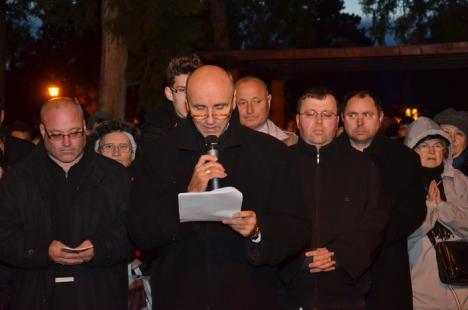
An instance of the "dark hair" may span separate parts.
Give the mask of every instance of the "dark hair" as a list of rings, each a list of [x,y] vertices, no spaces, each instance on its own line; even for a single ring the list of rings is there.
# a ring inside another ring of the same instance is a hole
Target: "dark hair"
[[[27,132],[32,135],[32,131],[30,126],[25,122],[20,120],[15,120],[9,127],[9,131],[10,133],[13,131]]]
[[[297,101],[297,113],[300,113],[300,111],[302,104],[305,100],[305,99],[310,98],[322,100],[327,96],[332,96],[337,102],[337,98],[335,93],[331,90],[327,88],[323,87],[314,87],[306,90]]]
[[[104,136],[109,133],[114,132],[126,132],[133,136],[134,140],[138,144],[139,139],[140,135],[140,130],[131,124],[127,122],[121,120],[115,119],[110,120],[103,121],[100,126],[96,128],[96,135],[98,139],[102,138]]]
[[[373,101],[376,108],[379,113],[382,112],[382,106],[380,98],[377,95],[370,91],[366,90],[362,90],[358,91],[354,91],[346,95],[345,96],[340,106],[340,112],[344,112],[350,99],[355,97],[360,98],[370,97]]]
[[[168,86],[172,87],[175,81],[175,78],[179,75],[185,74],[189,74],[195,70],[203,65],[202,61],[197,54],[183,54],[172,58],[167,68],[166,73],[166,81]]]

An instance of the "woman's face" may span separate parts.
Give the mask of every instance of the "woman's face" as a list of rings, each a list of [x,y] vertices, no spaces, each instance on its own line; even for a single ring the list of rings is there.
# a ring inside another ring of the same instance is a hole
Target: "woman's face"
[[[100,142],[99,151],[102,155],[117,161],[127,168],[132,162],[132,146],[129,139],[127,135],[121,132],[111,132],[102,137]]]
[[[430,139],[418,145],[414,150],[419,154],[422,166],[428,168],[433,168],[438,167],[442,163],[446,153],[446,144],[442,140],[438,139]]]
[[[443,124],[439,127],[443,130],[449,135],[452,140],[452,152],[453,158],[455,158],[461,155],[467,146],[468,140],[464,133],[456,127],[451,125],[445,125]]]

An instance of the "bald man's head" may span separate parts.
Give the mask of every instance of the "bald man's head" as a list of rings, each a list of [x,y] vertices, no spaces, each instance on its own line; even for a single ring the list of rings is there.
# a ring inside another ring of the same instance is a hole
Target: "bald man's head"
[[[248,76],[238,80],[235,85],[236,97],[236,103],[238,108],[241,124],[255,130],[259,129],[268,119],[271,101],[271,96],[268,92],[268,89],[264,81],[254,76]]]
[[[199,68],[191,73],[187,81],[187,106],[196,127],[203,136],[212,135],[220,136],[226,128],[230,118],[232,110],[235,108],[234,101],[234,87],[232,79],[225,70],[217,66],[207,65]]]

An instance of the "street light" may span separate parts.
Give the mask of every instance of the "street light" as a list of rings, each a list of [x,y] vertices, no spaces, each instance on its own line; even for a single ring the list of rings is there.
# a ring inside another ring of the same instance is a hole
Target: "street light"
[[[48,88],[48,92],[51,98],[52,97],[58,97],[60,93],[60,88],[57,86],[49,86]]]

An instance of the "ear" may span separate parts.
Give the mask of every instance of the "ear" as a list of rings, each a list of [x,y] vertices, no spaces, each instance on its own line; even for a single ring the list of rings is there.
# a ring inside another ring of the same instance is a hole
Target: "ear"
[[[236,104],[236,90],[234,90],[234,92],[232,100],[232,111],[236,109],[237,105]]]
[[[4,119],[4,110],[0,110],[0,124],[2,124]]]
[[[384,117],[384,113],[385,112],[381,111],[379,117],[379,123],[382,123]]]
[[[165,95],[168,100],[172,102],[174,101],[174,99],[172,91],[169,86],[166,86],[164,90]]]
[[[271,94],[268,94],[267,98],[268,110],[270,110],[271,104],[271,98],[272,98]]]
[[[41,123],[39,127],[41,135],[43,139],[44,141],[46,137],[46,135],[45,128],[43,124]]]
[[[300,128],[300,115],[298,114],[296,114],[296,127],[299,128]]]

